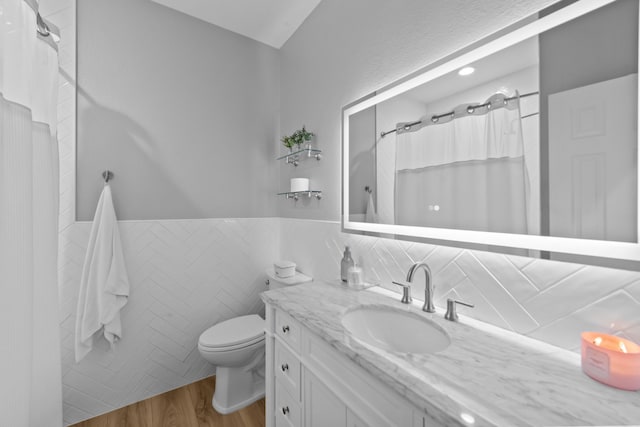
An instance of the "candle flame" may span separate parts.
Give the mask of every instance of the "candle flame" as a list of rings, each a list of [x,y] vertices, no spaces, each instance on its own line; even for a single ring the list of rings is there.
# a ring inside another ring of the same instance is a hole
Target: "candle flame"
[[[619,343],[619,347],[622,352],[624,353],[628,353],[626,346],[624,343],[625,342],[620,341]]]
[[[593,341],[594,344],[598,346],[600,346],[602,342],[602,337],[596,337]]]

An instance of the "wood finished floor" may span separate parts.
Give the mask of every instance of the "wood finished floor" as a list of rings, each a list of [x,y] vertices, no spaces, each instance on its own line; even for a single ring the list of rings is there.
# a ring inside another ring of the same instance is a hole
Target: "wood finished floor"
[[[215,377],[211,377],[122,408],[76,424],[70,427],[261,427],[265,426],[265,401],[262,399],[243,409],[227,415],[221,415],[212,408],[211,401],[215,387]]]

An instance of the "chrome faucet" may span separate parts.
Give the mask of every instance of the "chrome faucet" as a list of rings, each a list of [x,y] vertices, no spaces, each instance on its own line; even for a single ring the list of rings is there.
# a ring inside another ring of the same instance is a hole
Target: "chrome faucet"
[[[448,300],[447,298],[447,310],[444,316],[446,320],[453,321],[458,321],[458,316],[456,310],[456,304],[458,304],[473,308],[475,306],[458,300],[454,300],[449,298]]]
[[[422,269],[425,271],[425,299],[424,304],[422,310],[429,313],[435,313],[435,307],[433,303],[434,289],[434,285],[432,281],[431,272],[430,268],[424,263],[415,263],[409,270],[407,275],[406,282],[412,283],[413,277],[417,270]]]
[[[391,282],[394,284],[400,286],[403,288],[403,295],[400,301],[404,304],[409,304],[412,302],[411,291],[411,287],[409,284],[393,281]]]

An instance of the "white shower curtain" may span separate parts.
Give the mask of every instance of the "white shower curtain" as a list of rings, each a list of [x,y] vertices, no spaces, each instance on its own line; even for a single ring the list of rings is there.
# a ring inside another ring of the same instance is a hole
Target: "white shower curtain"
[[[528,189],[526,172],[523,155],[524,151],[519,103],[515,100],[509,102],[508,107],[494,109],[481,114],[467,115],[466,106],[456,107],[456,118],[446,123],[425,126],[416,131],[399,132],[397,136],[396,167],[396,220],[397,224],[512,233],[527,233],[527,215],[526,204]],[[494,95],[491,99],[502,102],[503,96]]]
[[[2,349],[0,359],[0,426],[23,427],[58,426],[62,424],[61,378],[57,275],[58,195],[58,155],[56,135],[56,121],[58,60],[54,42],[38,35],[36,20],[37,3],[33,0],[0,0],[0,282],[2,294],[0,298],[0,325],[2,337]]]

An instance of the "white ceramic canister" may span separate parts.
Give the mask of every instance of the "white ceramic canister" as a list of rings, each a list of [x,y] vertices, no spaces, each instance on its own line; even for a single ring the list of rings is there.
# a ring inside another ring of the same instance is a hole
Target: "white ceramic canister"
[[[275,261],[274,266],[275,275],[280,278],[284,278],[293,277],[295,273],[296,264],[294,262],[282,260],[283,261]]]

